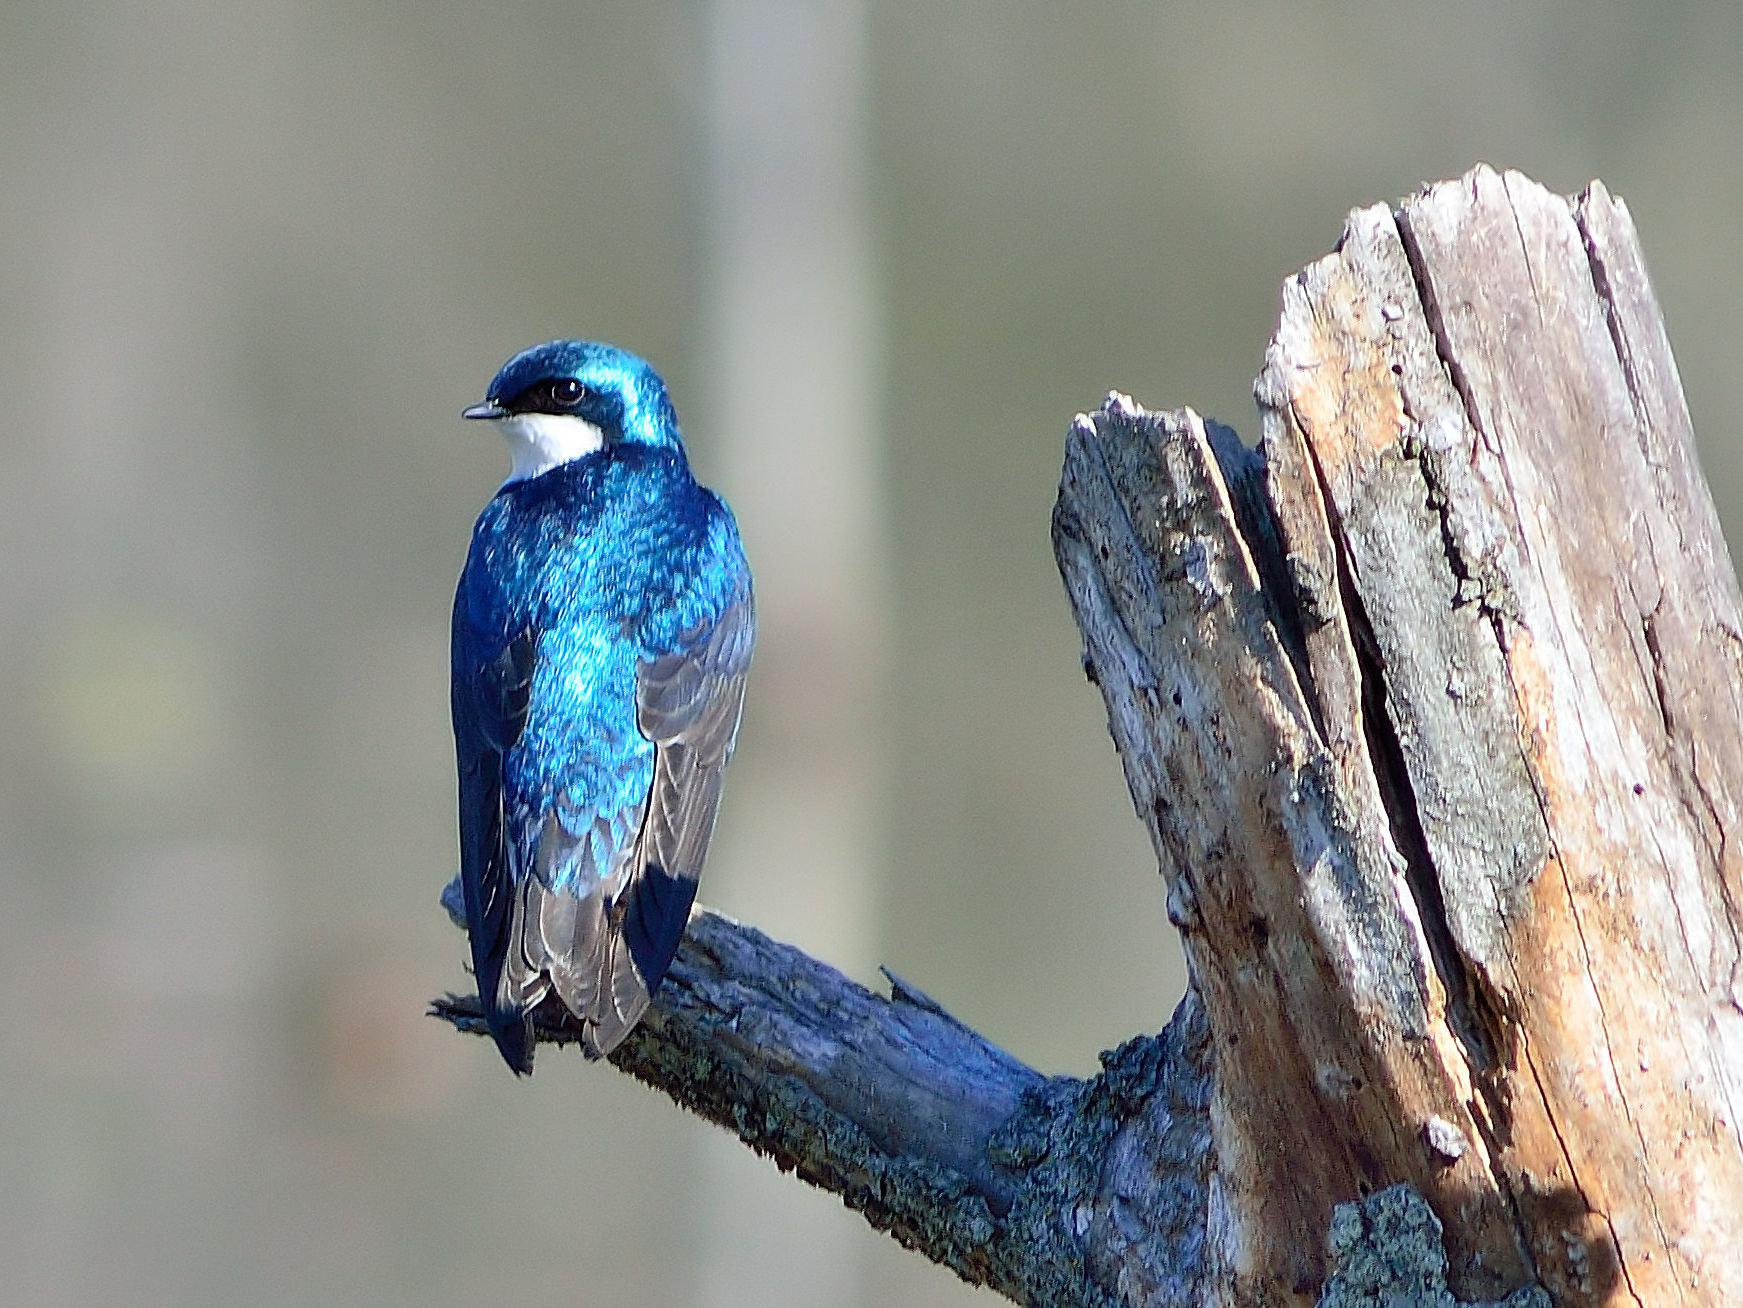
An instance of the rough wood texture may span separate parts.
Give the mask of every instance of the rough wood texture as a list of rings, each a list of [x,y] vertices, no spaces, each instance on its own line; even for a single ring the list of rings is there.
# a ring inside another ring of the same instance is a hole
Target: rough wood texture
[[[826,965],[724,917],[700,909],[649,1015],[609,1061],[740,1137],[780,1166],[834,1193],[904,1245],[1020,1303],[1038,1305],[1192,1304],[1199,1276],[1209,1154],[1207,1039],[1201,1009],[1189,1000],[1159,1037],[1138,1037],[1102,1057],[1103,1073],[1088,1080],[1044,1078],[952,1018],[924,995],[892,976],[891,997],[874,995]],[[540,1042],[578,1044],[579,1030],[557,1004],[534,1015]],[[465,1030],[484,1032],[475,997],[437,1001],[434,1012]]]
[[[1627,211],[1596,184],[1572,205],[1520,177],[1482,170],[1407,202],[1397,216],[1371,209],[1353,217],[1341,250],[1286,287],[1283,323],[1260,384],[1268,471],[1305,501],[1284,519],[1286,549],[1337,539],[1339,590],[1309,655],[1313,669],[1354,663],[1370,700],[1362,737],[1339,762],[1377,775],[1445,1009],[1430,1042],[1476,1129],[1472,1149],[1435,1190],[1452,1245],[1478,1267],[1494,1193],[1514,1211],[1527,1256],[1561,1303],[1743,1303],[1743,1151],[1737,1116],[1743,1069],[1735,831],[1742,611],[1711,501],[1697,473],[1689,420]]]
[[[1285,284],[1281,323],[1258,384],[1263,444],[1256,454],[1188,410],[1148,414],[1121,395],[1073,424],[1054,522],[1055,549],[1139,814],[1151,832],[1194,983],[1169,1029],[1107,1055],[1099,1078],[1051,1081],[1007,1057],[899,981],[886,1000],[746,928],[700,914],[649,1019],[613,1060],[844,1199],[911,1247],[1026,1304],[1351,1306],[1481,1299],[1568,1305],[1743,1304],[1743,992],[1737,804],[1743,781],[1743,606],[1698,467],[1675,369],[1627,212],[1597,184],[1571,203],[1516,175],[1481,169],[1402,203],[1353,213],[1339,249]]]
[[[1281,325],[1258,386],[1264,437],[1259,465],[1224,443],[1222,465],[1194,414],[1142,415],[1118,398],[1073,434],[1057,525],[1061,560],[1139,811],[1151,823],[1210,1025],[1218,1073],[1213,1114],[1221,1219],[1213,1224],[1220,1302],[1307,1302],[1325,1280],[1324,1237],[1334,1203],[1403,1180],[1428,1197],[1444,1223],[1456,1290],[1489,1297],[1537,1276],[1561,1303],[1743,1303],[1743,1158],[1737,1124],[1743,1033],[1739,1025],[1736,809],[1740,625],[1737,589],[1695,461],[1686,411],[1625,209],[1596,185],[1572,205],[1520,177],[1482,169],[1404,203],[1353,214],[1340,249],[1285,285]]]

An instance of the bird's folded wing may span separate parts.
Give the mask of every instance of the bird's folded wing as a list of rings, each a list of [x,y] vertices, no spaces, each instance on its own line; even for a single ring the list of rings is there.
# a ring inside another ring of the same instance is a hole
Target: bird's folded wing
[[[656,746],[653,774],[634,837],[600,884],[603,893],[580,898],[544,893],[537,910],[551,980],[568,1008],[585,1021],[590,1051],[608,1054],[637,1023],[671,962],[683,933],[715,822],[724,768],[735,742],[755,633],[754,602],[747,582],[717,617],[687,633],[676,650],[638,665],[637,718],[641,733]]]

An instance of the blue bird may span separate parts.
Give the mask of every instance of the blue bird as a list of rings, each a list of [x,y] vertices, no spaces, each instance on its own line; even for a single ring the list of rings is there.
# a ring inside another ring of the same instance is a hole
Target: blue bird
[[[533,1059],[532,1010],[553,992],[582,1025],[584,1050],[597,1057],[613,1050],[642,1017],[677,951],[714,827],[725,766],[734,746],[755,635],[752,581],[733,517],[722,501],[692,477],[664,382],[645,361],[614,347],[590,342],[553,341],[513,356],[464,418],[495,421],[512,451],[512,474],[478,518],[453,607],[451,701],[459,780],[460,887],[477,985],[489,1029],[510,1068],[530,1075]]]

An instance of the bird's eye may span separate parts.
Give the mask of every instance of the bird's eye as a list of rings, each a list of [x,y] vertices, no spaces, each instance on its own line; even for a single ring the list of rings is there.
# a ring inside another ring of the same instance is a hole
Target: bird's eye
[[[571,408],[578,404],[587,394],[587,388],[575,378],[557,378],[550,383],[550,394],[554,403],[562,407]]]

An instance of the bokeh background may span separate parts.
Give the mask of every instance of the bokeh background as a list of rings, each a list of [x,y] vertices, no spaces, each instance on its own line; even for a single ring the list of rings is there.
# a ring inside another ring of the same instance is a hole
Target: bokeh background
[[[698,471],[735,503],[759,578],[764,639],[704,899],[872,979],[881,961],[1046,1072],[1088,1073],[1098,1050],[1166,1021],[1182,979],[1153,858],[1130,809],[1049,554],[1048,517],[1069,418],[1115,385],[1154,405],[1191,403],[1252,435],[1251,383],[1272,326],[1278,282],[1334,243],[1345,211],[1490,160],[1569,192],[1598,174],[1629,201],[1645,242],[1722,512],[1739,531],[1743,7],[1718,2],[1089,4],[714,0],[669,4],[8,1],[0,18],[0,1082],[0,1302],[24,1304],[956,1304],[989,1302],[610,1069],[548,1051],[531,1083],[422,1015],[429,996],[465,985],[463,942],[436,905],[455,862],[446,689],[446,609],[473,515],[507,471],[499,441],[457,419],[509,352],[557,334],[610,338],[654,359],[673,387]]]

